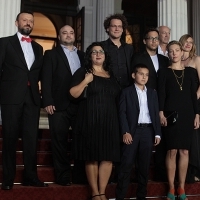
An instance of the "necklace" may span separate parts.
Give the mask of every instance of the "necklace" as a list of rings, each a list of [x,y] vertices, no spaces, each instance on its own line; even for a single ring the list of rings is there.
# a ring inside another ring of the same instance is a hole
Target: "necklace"
[[[183,84],[184,74],[184,70],[182,70],[182,74],[183,75],[179,76],[176,74],[175,73],[173,69],[172,70],[174,75],[178,85],[179,85],[181,92],[183,90],[182,86]],[[181,84],[178,80],[178,78],[182,78]]]

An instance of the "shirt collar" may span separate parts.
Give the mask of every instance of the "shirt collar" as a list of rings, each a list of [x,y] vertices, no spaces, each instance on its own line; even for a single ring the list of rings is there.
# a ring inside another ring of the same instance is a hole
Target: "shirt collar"
[[[143,93],[143,91],[147,92],[147,90],[146,86],[144,86],[144,90],[142,90],[134,83],[136,90],[137,91],[142,91]]]
[[[77,49],[74,45],[72,50],[70,50],[65,46],[62,44],[60,44],[62,48],[67,50],[68,51],[73,51],[77,52]]]
[[[167,49],[165,53],[164,53],[159,44],[158,47],[158,53],[163,55],[167,57],[168,57],[168,52]]]
[[[17,32],[17,35],[20,41],[21,41],[21,38],[24,37],[30,38],[28,37],[30,36],[25,36],[23,35],[19,32]]]
[[[109,37],[108,39],[108,43],[111,45],[115,45],[116,46]],[[121,46],[124,46],[126,43],[121,39],[120,38]]]

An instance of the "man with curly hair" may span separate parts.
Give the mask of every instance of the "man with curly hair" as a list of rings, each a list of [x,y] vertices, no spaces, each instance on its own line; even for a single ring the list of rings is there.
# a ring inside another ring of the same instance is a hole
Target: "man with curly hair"
[[[106,41],[102,41],[108,51],[111,58],[111,67],[115,76],[118,80],[119,83],[122,88],[129,86],[132,81],[131,80],[131,75],[130,71],[131,65],[131,60],[133,53],[133,46],[124,42],[122,39],[123,34],[125,34],[126,29],[128,25],[127,21],[124,15],[120,14],[114,14],[107,17],[104,22],[104,27],[109,37]]]

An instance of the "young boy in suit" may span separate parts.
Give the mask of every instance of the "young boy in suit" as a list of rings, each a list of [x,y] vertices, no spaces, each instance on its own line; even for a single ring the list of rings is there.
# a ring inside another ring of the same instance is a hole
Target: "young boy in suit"
[[[119,115],[122,137],[123,135],[123,142],[121,162],[116,190],[116,200],[122,200],[124,199],[129,185],[131,172],[133,166],[136,158],[138,159],[138,186],[136,194],[138,200],[144,200],[147,193],[147,189],[148,175],[153,145],[155,146],[159,144],[161,139],[161,128],[160,124],[157,94],[155,90],[146,87],[145,85],[148,81],[149,71],[147,66],[143,64],[138,64],[133,67],[132,77],[135,81],[134,84],[124,89],[120,97],[119,106]]]

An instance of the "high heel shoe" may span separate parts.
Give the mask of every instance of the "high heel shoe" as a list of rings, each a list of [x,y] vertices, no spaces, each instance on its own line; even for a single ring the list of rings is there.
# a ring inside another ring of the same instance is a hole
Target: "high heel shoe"
[[[98,196],[100,196],[99,193],[98,195],[94,195],[90,197],[90,200],[94,200],[92,199]]]
[[[177,190],[178,196],[178,200],[188,200],[188,199],[185,193],[184,189],[183,189],[179,187]]]
[[[105,194],[99,194],[99,196],[105,196],[106,200],[107,199]]]
[[[171,189],[167,194],[167,199],[170,200],[175,200],[175,195],[174,194],[175,190],[173,189]]]

